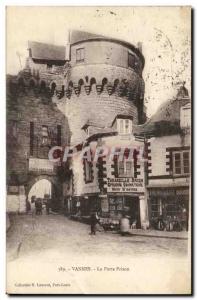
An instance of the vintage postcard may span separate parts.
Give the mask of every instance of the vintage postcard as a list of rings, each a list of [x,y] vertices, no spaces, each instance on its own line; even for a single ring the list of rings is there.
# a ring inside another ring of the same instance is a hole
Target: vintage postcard
[[[192,293],[191,262],[192,199],[191,194],[191,111],[192,107],[191,82],[191,7],[121,7],[7,6],[6,11],[6,45],[7,68],[6,72],[7,152],[7,185],[6,216],[7,258],[6,290],[7,294],[107,294],[173,294],[187,295]]]

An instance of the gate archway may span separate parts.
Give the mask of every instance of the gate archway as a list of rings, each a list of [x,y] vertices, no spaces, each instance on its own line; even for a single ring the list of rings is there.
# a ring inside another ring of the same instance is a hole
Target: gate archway
[[[51,185],[51,209],[54,211],[59,211],[61,210],[62,202],[62,185],[58,179],[58,178],[54,176],[44,175],[38,175],[30,178],[25,186],[26,199],[30,198],[29,197],[30,192],[34,185],[44,180],[48,181]],[[44,189],[42,193],[41,191],[41,195],[43,193],[44,195]],[[45,188],[43,185],[43,189]]]

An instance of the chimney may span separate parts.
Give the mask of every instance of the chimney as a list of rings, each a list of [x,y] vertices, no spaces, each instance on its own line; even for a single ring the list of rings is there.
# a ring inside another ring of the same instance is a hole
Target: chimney
[[[70,29],[68,32],[68,38],[65,48],[65,59],[66,61],[70,61]]]
[[[181,85],[179,83],[179,87],[177,91],[177,97],[178,99],[189,98],[189,94],[188,90],[185,86],[186,81],[185,83],[184,81]]]

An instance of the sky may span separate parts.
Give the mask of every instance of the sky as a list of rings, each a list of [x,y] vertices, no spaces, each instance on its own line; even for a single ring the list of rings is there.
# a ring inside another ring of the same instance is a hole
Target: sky
[[[19,70],[23,67],[27,56],[27,41],[31,40],[62,45],[66,44],[69,29],[80,30],[122,39],[135,45],[139,42],[142,42],[142,50],[145,57],[145,65],[143,73],[143,77],[145,81],[145,103],[148,117],[155,113],[160,104],[176,95],[179,84],[186,82],[185,87],[191,92],[191,51],[190,47],[191,39],[191,32],[190,7],[88,7],[42,6],[26,6],[10,7],[7,7],[6,35],[7,37],[7,74],[17,74]]]

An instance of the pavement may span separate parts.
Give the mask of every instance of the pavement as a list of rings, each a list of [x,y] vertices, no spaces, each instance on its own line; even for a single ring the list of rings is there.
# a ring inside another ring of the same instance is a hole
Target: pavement
[[[37,249],[58,247],[60,249],[62,245],[67,246],[69,241],[69,247],[68,252],[72,249],[76,251],[101,254],[112,248],[115,254],[120,254],[123,248],[128,250],[128,254],[137,251],[137,255],[149,252],[154,254],[163,253],[170,253],[185,254],[187,251],[187,244],[188,232],[172,232],[152,230],[132,229],[129,235],[122,237],[119,233],[111,231],[103,232],[105,231],[97,232],[95,237],[90,235],[90,226],[76,221],[73,221],[62,215],[57,215],[52,214],[39,216],[33,215],[16,215],[10,217],[11,227],[7,234],[7,253],[8,259],[11,257],[19,257]],[[98,241],[100,245],[98,249],[97,245]],[[141,245],[140,250],[138,247],[139,243]]]
[[[178,232],[174,231],[163,231],[148,229],[149,230],[137,229],[132,229],[130,232],[131,235],[141,236],[148,237],[166,238],[171,239],[178,239],[187,240],[188,238],[188,232],[186,231],[182,231]]]
[[[92,292],[97,293],[147,293],[160,292],[173,293],[181,291],[186,293],[190,288],[189,283],[190,269],[188,263],[188,250],[189,240],[184,238],[180,239],[162,236],[154,236],[157,234],[163,235],[167,234],[172,236],[172,232],[157,232],[133,230],[133,234],[126,236],[122,236],[118,233],[114,232],[97,232],[96,236],[90,235],[90,226],[79,222],[73,221],[62,215],[40,215],[38,216],[34,215],[15,215],[10,218],[11,226],[7,233],[7,293],[18,293],[77,293],[84,294]],[[19,285],[30,284],[26,289]],[[85,268],[89,270],[88,272],[83,271],[79,268]],[[172,285],[172,276],[177,277]],[[43,284],[42,289],[39,284]]]

